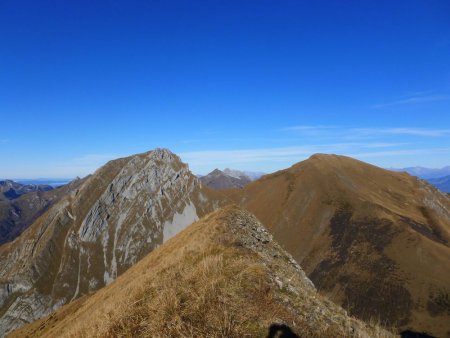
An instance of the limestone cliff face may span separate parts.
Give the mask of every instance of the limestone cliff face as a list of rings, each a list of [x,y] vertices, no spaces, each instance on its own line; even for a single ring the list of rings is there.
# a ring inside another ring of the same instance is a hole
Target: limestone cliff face
[[[79,187],[45,213],[26,231],[17,239],[0,247],[0,335],[43,316],[80,296],[93,291],[109,283],[152,250],[206,213],[219,206],[213,192],[204,187],[175,154],[163,149],[157,149],[150,152],[112,161],[98,170]]]

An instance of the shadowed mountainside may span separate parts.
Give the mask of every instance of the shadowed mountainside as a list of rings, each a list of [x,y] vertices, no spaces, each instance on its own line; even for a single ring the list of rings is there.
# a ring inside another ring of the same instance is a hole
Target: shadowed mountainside
[[[82,184],[83,180],[77,179],[67,184],[54,189],[50,186],[34,185],[24,185],[9,181],[3,181],[4,185],[0,185],[3,189],[3,198],[0,197],[0,245],[7,242],[11,241],[17,237],[37,219],[37,218],[71,191],[75,189]]]

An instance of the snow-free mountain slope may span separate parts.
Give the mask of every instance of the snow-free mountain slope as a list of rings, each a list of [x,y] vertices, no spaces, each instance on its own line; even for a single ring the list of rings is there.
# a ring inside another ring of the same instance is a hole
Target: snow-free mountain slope
[[[343,309],[318,295],[313,285],[293,258],[282,249],[254,216],[243,210],[231,206],[209,214],[180,233],[144,258],[114,282],[90,296],[84,297],[64,307],[52,315],[12,333],[11,337],[238,337],[266,337],[271,330],[283,329],[287,332],[297,333],[301,337],[393,337],[393,335],[375,326],[365,324],[348,316]]]
[[[437,168],[415,167],[411,167],[399,169],[390,169],[399,172],[406,172],[411,175],[419,177],[427,180],[432,179],[439,178],[450,175],[450,166],[447,166],[442,168],[436,169]]]
[[[48,191],[53,189],[53,187],[49,185],[31,184],[23,184],[10,180],[0,180],[0,198],[13,199],[17,198],[27,193],[34,192],[43,192]]]
[[[314,155],[310,159],[251,183],[242,189],[226,192],[236,201],[255,214],[268,228],[273,235],[302,266],[320,291],[348,309],[353,314],[365,319],[376,318],[401,330],[410,329],[416,332],[427,332],[444,338],[450,331],[450,206],[450,200],[448,196],[425,182],[409,175],[381,169],[347,157],[331,155]]]
[[[226,168],[226,171],[222,171],[217,168],[207,175],[200,177],[202,183],[211,188],[217,190],[222,190],[232,188],[241,188],[252,181],[251,178],[244,175],[238,176],[241,174]]]
[[[285,170],[266,176],[239,189],[226,189],[220,192],[210,189],[191,173],[178,157],[167,150],[157,149],[150,152],[112,161],[101,168],[44,213],[17,239],[0,247],[0,333],[4,333],[48,314],[73,301],[64,311],[74,312],[87,298],[77,299],[108,285],[149,253],[205,214],[233,200],[257,215],[266,225],[275,238],[303,267],[321,293],[342,305],[351,313],[367,321],[379,321],[399,330],[425,332],[440,337],[448,336],[450,319],[450,201],[448,196],[425,182],[407,174],[388,171],[346,157],[330,155],[316,155]],[[153,288],[150,294],[168,284],[172,291],[185,272],[187,285],[192,286],[198,274],[189,275],[189,271],[196,271],[202,259],[190,261],[190,252],[201,244],[205,233],[200,232],[198,242],[186,241],[186,246],[175,270],[157,270],[168,275],[152,277]],[[185,309],[176,307],[190,295],[185,287],[180,294],[165,293],[149,305],[156,318],[162,323],[158,306],[168,299],[174,300],[175,312],[170,312],[179,318]],[[134,317],[124,317],[119,313],[116,321],[110,321],[105,330],[113,334],[134,325]],[[244,308],[252,289],[244,289],[232,299],[239,308]],[[260,302],[248,304],[263,320],[260,329],[275,318],[257,311],[263,308]],[[102,299],[94,298],[99,307],[120,308],[121,304],[112,298],[103,304]],[[194,314],[200,321],[189,329],[210,328],[203,315]],[[214,301],[212,306],[204,308],[218,316],[221,304]],[[204,305],[199,297],[192,297],[192,305],[197,309]],[[242,265],[238,264],[232,275],[236,276],[250,261],[246,260]],[[219,274],[223,286],[229,284],[229,275]],[[263,242],[267,239],[263,230],[254,235]],[[267,270],[276,273],[271,262],[265,261]],[[275,285],[286,285],[281,276]],[[214,279],[214,275],[206,274],[205,280]],[[290,306],[284,321],[289,322]],[[305,313],[323,311],[319,308]],[[329,310],[335,305],[326,303]],[[158,327],[163,333],[168,328]],[[200,288],[197,292],[210,292]]]
[[[256,180],[262,177],[262,176],[266,174],[262,172],[250,171],[244,171],[233,169],[227,168],[223,170],[224,173],[230,176],[232,176],[238,178],[246,177],[252,181]]]
[[[432,179],[428,179],[428,182],[436,187],[440,190],[447,193],[450,193],[450,175],[444,177]]]
[[[111,161],[91,175],[80,187],[68,195],[42,215],[17,239],[0,247],[0,334],[42,317],[68,302],[108,284],[147,254],[179,231],[219,205],[214,191],[204,187],[177,156],[165,149],[157,149],[150,152]]]
[[[54,189],[48,186],[32,185],[21,185],[14,182],[5,190],[6,196],[16,196],[13,198],[0,198],[0,245],[6,242],[11,241],[17,237],[41,215],[53,205],[63,198],[67,194],[78,187],[84,181],[80,179],[76,179],[68,184]],[[3,184],[4,188],[10,184]]]

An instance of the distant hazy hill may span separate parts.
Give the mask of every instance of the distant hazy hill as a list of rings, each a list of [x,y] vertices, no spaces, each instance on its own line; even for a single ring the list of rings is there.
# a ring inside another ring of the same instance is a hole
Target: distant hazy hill
[[[450,193],[450,166],[439,169],[428,168],[420,167],[412,167],[400,169],[390,169],[398,172],[406,172],[411,175],[427,180],[431,184],[439,189],[444,192]]]
[[[60,186],[68,183],[73,180],[72,179],[68,179],[62,178],[63,179],[45,178],[41,178],[37,179],[15,179],[16,182],[23,184],[47,185],[54,187]]]
[[[200,176],[200,180],[207,186],[216,190],[222,190],[232,188],[241,188],[256,179],[260,178],[264,174],[260,172],[255,172],[234,170],[227,168],[222,171],[218,169],[213,170],[212,172],[204,176]]]
[[[31,192],[44,191],[48,191],[53,189],[53,187],[49,185],[39,184],[23,184],[10,180],[2,180],[0,183],[0,192],[3,196],[3,197],[11,200],[19,197],[24,194]]]
[[[450,175],[448,176],[447,176],[439,178],[428,179],[428,183],[429,182],[433,185],[439,189],[444,192],[450,193]]]
[[[395,168],[389,170],[400,172],[406,172],[410,174],[411,175],[416,176],[423,179],[427,179],[441,178],[450,175],[450,166],[447,166],[443,168],[438,169],[436,168],[428,168],[422,167],[416,166],[418,167],[411,167],[399,169]]]
[[[235,178],[245,177],[249,178],[251,181],[259,179],[262,176],[266,174],[262,172],[247,171],[243,171],[232,169],[227,168],[223,170],[224,173],[230,176],[237,177]]]
[[[11,241],[17,237],[41,215],[50,207],[71,191],[77,187],[84,180],[78,179],[68,184],[55,188],[48,185],[39,185],[29,184],[25,185],[11,181],[0,181],[0,244]]]

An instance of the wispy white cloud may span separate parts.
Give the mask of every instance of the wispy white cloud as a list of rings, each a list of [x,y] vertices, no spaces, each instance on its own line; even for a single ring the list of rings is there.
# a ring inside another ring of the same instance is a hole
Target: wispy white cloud
[[[317,126],[294,126],[283,128],[283,131],[298,133],[300,135],[308,134],[309,135],[313,134],[317,136],[325,136],[329,138],[337,137],[349,139],[365,138],[370,137],[393,136],[397,135],[425,137],[441,137],[450,135],[450,129],[436,129],[424,128],[402,127],[374,128],[354,128],[342,126],[325,126],[319,125]]]
[[[210,150],[186,152],[180,154],[181,158],[192,166],[200,166],[212,164],[219,166],[223,164],[238,164],[247,163],[270,162],[288,162],[297,161],[316,153],[346,153],[356,149],[367,149],[386,148],[398,146],[398,143],[335,143],[337,144],[315,145],[310,145],[290,147],[267,148],[261,149],[247,149],[225,150]]]
[[[427,149],[417,149],[395,150],[384,151],[370,152],[363,152],[349,153],[348,156],[358,158],[370,158],[385,157],[394,156],[415,155],[419,155],[442,154],[450,154],[450,148],[429,148]]]
[[[420,93],[418,93],[415,95],[390,102],[372,105],[371,108],[381,108],[385,107],[401,105],[410,104],[438,101],[446,100],[450,98],[449,95],[443,94],[431,94],[424,92]]]
[[[370,162],[375,164],[387,166],[393,161],[401,165],[403,160],[409,161],[415,158],[426,158],[432,155],[437,156],[442,156],[450,154],[450,148],[410,148],[411,144],[391,143],[335,143],[337,144],[317,145],[309,145],[294,147],[286,147],[255,149],[213,150],[197,151],[181,153],[180,155],[183,161],[188,163],[194,172],[205,174],[215,168],[232,167],[236,168],[258,170],[266,172],[272,172],[289,166],[305,159],[316,153],[322,153],[344,155]]]
[[[352,132],[361,135],[361,136],[366,135],[382,136],[383,135],[405,135],[427,137],[435,137],[450,136],[450,129],[437,129],[415,128],[401,127],[399,128],[354,128],[349,130]]]

